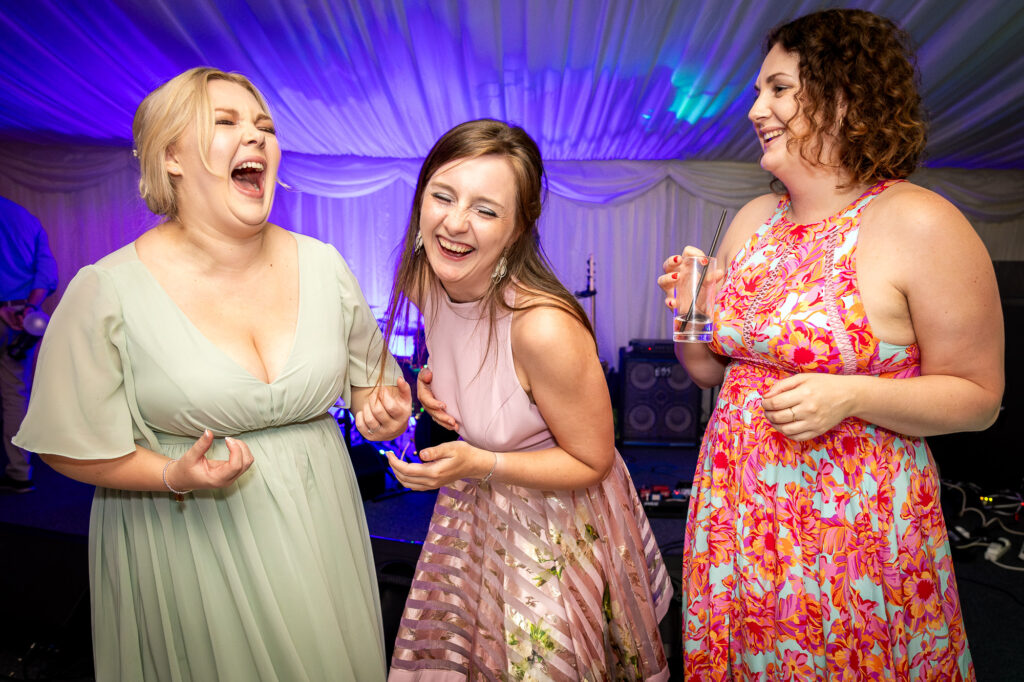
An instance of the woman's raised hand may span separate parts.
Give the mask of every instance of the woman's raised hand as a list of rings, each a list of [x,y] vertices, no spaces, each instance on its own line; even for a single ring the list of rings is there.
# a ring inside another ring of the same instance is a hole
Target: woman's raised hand
[[[443,427],[454,431],[458,429],[457,421],[446,412],[446,404],[436,398],[431,390],[432,372],[425,364],[418,374],[417,383],[417,397],[422,406],[436,423]]]
[[[404,486],[412,490],[426,490],[435,489],[465,478],[483,478],[496,467],[497,457],[496,453],[477,448],[462,440],[457,440],[439,444],[419,452],[420,463],[400,460],[391,452],[387,453],[388,460],[397,479]]]
[[[211,459],[206,456],[214,440],[212,433],[208,428],[182,457],[167,467],[165,471],[165,482],[174,490],[190,490],[224,488],[235,482],[252,464],[254,459],[248,447],[243,441],[230,437],[224,438],[229,454],[227,461]]]
[[[395,387],[383,386],[373,390],[355,415],[356,426],[365,439],[373,441],[381,441],[394,439],[408,428],[412,409],[410,385],[400,376]]]
[[[673,255],[666,259],[663,264],[664,274],[657,278],[657,284],[666,294],[665,303],[668,308],[675,310],[690,306],[691,300],[677,300],[677,282],[684,279],[683,275],[692,267],[692,261],[687,260],[678,255]],[[704,252],[695,246],[686,246],[683,251],[682,256],[705,256]],[[715,273],[708,273],[709,278]]]

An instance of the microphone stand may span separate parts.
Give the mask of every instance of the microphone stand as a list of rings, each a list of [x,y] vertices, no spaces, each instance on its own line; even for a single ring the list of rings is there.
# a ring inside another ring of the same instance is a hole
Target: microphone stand
[[[590,315],[591,323],[596,332],[597,323],[596,314],[596,297],[597,291],[594,287],[595,271],[595,260],[592,252],[588,257],[587,261],[586,282],[586,289],[574,292],[575,297],[579,299],[590,298]]]

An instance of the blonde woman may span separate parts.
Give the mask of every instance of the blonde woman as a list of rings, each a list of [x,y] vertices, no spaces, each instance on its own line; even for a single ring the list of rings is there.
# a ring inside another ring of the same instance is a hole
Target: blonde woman
[[[376,382],[382,339],[353,275],[334,248],[268,223],[281,152],[263,95],[243,76],[199,67],[177,76],[147,96],[137,111],[133,132],[141,169],[140,189],[150,208],[166,219],[133,242],[77,273],[55,313],[44,342],[29,413],[16,440],[64,475],[97,486],[91,520],[91,587],[96,677],[102,680],[382,680],[385,670],[381,615],[362,504],[344,443],[328,409],[340,395],[355,412],[357,428],[368,439],[388,439],[405,430],[411,406],[409,390],[386,351],[382,381]]]

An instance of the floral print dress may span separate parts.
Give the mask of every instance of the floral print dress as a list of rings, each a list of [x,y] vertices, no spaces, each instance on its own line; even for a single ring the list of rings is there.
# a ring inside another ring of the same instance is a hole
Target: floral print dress
[[[806,442],[792,441],[769,425],[761,406],[762,395],[774,382],[798,372],[869,375],[896,380],[920,375],[918,347],[887,344],[873,334],[859,295],[856,266],[858,228],[862,209],[893,182],[878,183],[841,212],[815,225],[796,225],[786,218],[789,200],[783,196],[770,220],[757,231],[734,259],[719,297],[713,351],[732,358],[703,442],[687,520],[683,578],[684,665],[688,680],[953,680],[974,679],[940,504],[938,475],[924,442],[854,418],[847,418],[825,434]]]

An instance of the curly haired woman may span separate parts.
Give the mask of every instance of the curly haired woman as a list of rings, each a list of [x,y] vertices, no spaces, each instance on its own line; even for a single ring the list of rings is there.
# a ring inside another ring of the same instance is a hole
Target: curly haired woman
[[[918,165],[926,135],[907,36],[890,21],[864,10],[829,10],[802,17],[770,32],[749,116],[762,147],[761,164],[783,191],[754,199],[737,214],[722,243],[725,277],[717,303],[715,336],[709,344],[677,344],[677,355],[698,384],[723,387],[704,439],[687,523],[684,565],[684,666],[689,680],[746,679],[962,680],[974,678],[941,510],[938,476],[923,437],[949,432],[985,429],[995,420],[1003,389],[1003,329],[994,272],[986,250],[962,214],[942,197],[904,180]],[[682,262],[673,255],[658,280],[670,307],[687,306],[672,293]]]

